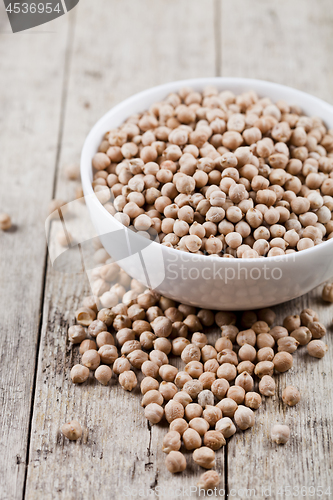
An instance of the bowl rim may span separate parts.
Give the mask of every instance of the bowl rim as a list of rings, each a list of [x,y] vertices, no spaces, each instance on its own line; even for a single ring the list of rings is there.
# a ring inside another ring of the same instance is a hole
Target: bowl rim
[[[297,96],[311,102],[331,114],[333,120],[333,106],[325,101],[317,97],[305,92],[292,87],[264,80],[259,79],[235,77],[202,77],[196,78],[177,80],[169,82],[149,88],[134,94],[115,105],[98,120],[91,129],[84,142],[81,155],[80,170],[83,191],[85,196],[89,196],[94,204],[110,221],[121,229],[130,230],[109,213],[98,199],[93,189],[89,176],[89,172],[92,167],[88,152],[90,142],[95,139],[97,133],[100,138],[100,127],[105,122],[114,114],[133,103],[150,96],[152,93],[165,91],[166,97],[170,92],[174,92],[185,86],[204,87],[210,85],[219,85],[234,87],[238,85],[247,86],[254,89],[258,94],[268,88],[273,91],[284,92]],[[327,248],[330,244],[333,248],[333,237],[332,240],[327,240],[318,245],[302,251],[297,251],[293,253],[276,256],[252,258],[224,258],[213,255],[205,255],[186,253],[187,258],[194,261],[213,262],[230,266],[242,264],[249,265],[261,264],[264,262],[269,264],[277,261],[286,263],[307,256],[314,255],[318,248]],[[151,245],[159,245],[164,252],[180,257],[179,250],[162,245],[155,241],[151,241]]]

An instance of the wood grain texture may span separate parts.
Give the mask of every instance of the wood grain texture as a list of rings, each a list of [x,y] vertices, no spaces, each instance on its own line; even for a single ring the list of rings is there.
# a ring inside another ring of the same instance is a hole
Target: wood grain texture
[[[331,445],[333,430],[333,403],[331,387],[333,359],[331,333],[333,309],[319,299],[321,290],[317,289],[306,296],[275,308],[280,322],[287,314],[294,314],[306,307],[312,307],[319,312],[320,320],[330,328],[326,337],[330,349],[324,360],[317,360],[309,357],[304,348],[295,354],[294,367],[286,374],[278,377],[276,398],[265,398],[262,406],[256,413],[256,426],[251,430],[237,435],[228,443],[227,456],[228,470],[227,477],[229,492],[238,492],[238,498],[249,498],[248,489],[254,489],[258,498],[265,498],[262,488],[272,488],[266,492],[268,498],[289,498],[285,487],[300,488],[291,491],[296,498],[312,498],[320,495],[310,487],[330,488],[333,495],[333,483],[331,465],[333,454]],[[333,103],[333,91],[331,83],[331,67],[333,43],[332,35],[333,17],[329,1],[316,5],[309,1],[286,2],[267,2],[256,0],[249,5],[245,0],[222,0],[221,33],[221,75],[266,79],[296,87]],[[273,423],[287,423],[291,429],[291,439],[288,445],[279,447],[270,441],[270,430]],[[302,402],[294,408],[286,408],[281,401],[282,391],[288,384],[298,387],[302,395]]]
[[[102,387],[93,379],[81,387],[74,386],[69,378],[69,370],[78,359],[77,348],[71,349],[66,338],[67,327],[73,322],[74,311],[89,289],[85,276],[59,274],[48,264],[40,354],[39,358],[26,493],[26,499],[52,499],[103,498],[125,499],[124,487],[129,487],[132,495],[127,498],[139,498],[139,489],[145,491],[146,498],[161,489],[159,498],[167,500],[176,496],[169,490],[195,485],[200,472],[187,453],[189,466],[186,474],[173,477],[166,471],[161,444],[167,426],[149,428],[140,405],[139,388],[130,394],[124,392],[115,380],[110,387]],[[98,7],[85,0],[81,1],[76,13],[74,48],[69,77],[69,82],[59,174],[56,189],[57,196],[66,199],[73,197],[75,183],[66,181],[62,169],[65,164],[78,159],[84,138],[95,121],[116,102],[140,90],[170,80],[199,76],[210,76],[215,72],[213,2],[209,0],[153,1],[100,1]],[[59,434],[61,424],[76,417],[86,428],[83,442],[70,443]],[[217,468],[224,477],[224,457],[222,449],[218,454]],[[91,25],[98,26],[98,31],[89,29]]]
[[[250,4],[244,0],[216,0],[221,2],[222,9],[221,24],[221,60],[222,76],[234,76],[263,79],[295,87],[332,102],[333,54],[333,40],[332,33],[333,15],[330,0],[325,0],[319,3],[314,3],[310,0],[298,0],[291,2],[287,0],[276,1],[254,0]]]
[[[52,195],[58,145],[59,122],[67,36],[67,22],[53,21],[52,28],[56,32],[39,34],[34,31],[29,35],[23,33],[14,35],[7,32],[8,24],[3,20],[0,24],[0,57],[1,61],[0,84],[0,152],[0,211],[8,212],[12,218],[14,228],[0,234],[0,253],[1,355],[0,486],[0,497],[7,500],[22,498],[32,398],[33,394],[37,344],[39,333],[40,311],[44,280],[46,248],[44,224],[49,202]]]

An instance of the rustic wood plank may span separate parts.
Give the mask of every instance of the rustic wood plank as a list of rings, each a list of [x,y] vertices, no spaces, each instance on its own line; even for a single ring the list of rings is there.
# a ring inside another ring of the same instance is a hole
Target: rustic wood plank
[[[271,488],[271,494],[266,493],[269,498],[287,498],[286,487],[299,487],[300,493],[294,490],[294,497],[310,498],[319,497],[318,491],[313,492],[312,487],[333,488],[330,464],[332,457],[330,442],[333,436],[332,365],[332,343],[329,332],[325,339],[331,349],[323,360],[316,360],[309,357],[303,349],[296,353],[294,368],[288,373],[278,377],[277,397],[266,399],[257,414],[255,427],[250,431],[236,435],[228,445],[228,485],[230,493],[238,492],[237,498],[248,498],[251,487],[257,492],[255,498],[265,498],[261,488]],[[331,35],[333,27],[333,17],[328,0],[316,5],[309,1],[286,2],[267,2],[256,0],[249,5],[245,0],[223,0],[221,26],[221,67],[223,76],[239,76],[266,79],[296,87],[333,102],[332,79],[332,59],[333,41]],[[308,295],[276,308],[279,320],[308,306],[315,308],[319,313],[320,318],[327,326],[331,326],[333,309],[319,301],[320,292],[320,288]],[[271,426],[279,421],[290,424],[292,436],[289,444],[284,447],[275,446],[269,439]],[[285,408],[280,399],[284,387],[291,384],[298,387],[302,395],[302,402],[296,408]],[[279,496],[278,492],[280,487],[285,488]]]
[[[34,385],[34,379],[39,332],[41,301],[43,292],[46,250],[44,223],[48,208],[48,204],[52,197],[57,153],[62,89],[67,40],[67,20],[50,22],[49,28],[53,33],[36,34],[36,29],[29,33],[12,34],[1,5],[0,58],[2,62],[0,76],[0,148],[1,152],[0,163],[0,211],[6,211],[11,215],[14,226],[10,231],[0,233],[0,256],[1,352],[0,492],[1,499],[21,499],[25,476],[30,416]]]
[[[43,323],[34,408],[26,495],[28,499],[44,499],[111,498],[115,500],[124,498],[124,488],[129,486],[135,498],[139,497],[138,489],[145,489],[147,499],[155,488],[161,488],[159,499],[167,499],[175,497],[168,489],[195,485],[200,469],[189,460],[189,470],[185,475],[173,477],[165,469],[161,443],[166,427],[148,428],[140,403],[139,390],[127,395],[114,381],[110,387],[101,387],[93,380],[81,387],[74,386],[69,379],[69,370],[78,359],[77,348],[71,349],[66,340],[67,326],[72,323],[75,309],[89,289],[85,275],[74,276],[57,273],[48,265]],[[77,10],[74,49],[70,75],[63,144],[60,161],[61,166],[78,159],[83,141],[92,124],[116,102],[137,91],[169,80],[214,74],[215,63],[213,31],[214,21],[213,1],[173,0],[144,0],[140,2],[100,0],[98,8],[86,0],[81,0]],[[83,442],[70,443],[60,435],[59,429],[63,423],[74,418],[79,419],[86,429]],[[72,197],[75,183],[65,182],[61,168],[57,183],[57,196],[64,198]],[[218,455],[218,468],[223,476],[224,455],[222,450]]]

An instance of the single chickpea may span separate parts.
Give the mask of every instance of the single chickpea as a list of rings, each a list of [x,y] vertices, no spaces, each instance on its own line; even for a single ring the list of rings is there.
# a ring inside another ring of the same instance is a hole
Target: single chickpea
[[[184,456],[181,452],[173,450],[167,455],[165,462],[167,468],[169,472],[174,473],[183,472],[186,468],[186,460]]]
[[[180,403],[174,400],[170,400],[165,406],[164,411],[165,416],[167,421],[170,423],[177,418],[183,418],[184,414],[184,406]]]
[[[259,349],[257,353],[257,358],[258,362],[263,361],[273,361],[274,357],[274,350],[270,347],[264,347],[260,349]]]
[[[313,321],[308,323],[308,327],[311,332],[312,336],[312,339],[321,339],[326,333],[326,327],[321,323],[317,321]]]
[[[61,427],[61,431],[64,436],[70,440],[75,440],[79,439],[82,435],[82,428],[79,422],[75,420],[65,424]]]
[[[244,400],[245,396],[245,391],[242,387],[238,386],[231,386],[228,391],[227,394],[227,398],[233,399],[238,405],[242,404]]]
[[[95,342],[95,341],[87,339],[81,342],[79,350],[80,354],[82,355],[88,350],[94,349],[97,350],[97,346]]]
[[[146,376],[142,381],[140,386],[141,392],[143,395],[150,390],[157,390],[159,387],[159,382],[153,378],[149,376]]]
[[[189,426],[190,428],[195,430],[201,437],[208,431],[210,426],[208,422],[204,418],[200,417],[195,417],[189,421]]]
[[[103,385],[107,385],[108,383],[111,379],[112,375],[112,371],[110,367],[105,365],[102,365],[98,366],[95,372],[95,378]]]
[[[241,361],[237,367],[237,373],[241,373],[246,372],[252,377],[254,373],[254,371],[255,365],[249,361]]]
[[[259,350],[265,347],[269,347],[273,348],[275,344],[275,340],[274,340],[273,336],[268,333],[261,333],[257,335],[256,340],[256,344]]]
[[[11,218],[7,213],[0,213],[0,228],[2,231],[6,231],[10,229],[12,227],[12,223]],[[67,246],[67,242],[66,245],[64,246]]]
[[[293,358],[291,354],[287,352],[279,352],[274,356],[273,363],[276,371],[280,372],[284,372],[288,370],[292,367],[293,363]]]
[[[159,374],[162,379],[163,380],[169,382],[174,382],[176,376],[178,372],[178,370],[176,367],[169,365],[162,365],[159,369]]]
[[[291,337],[283,337],[277,341],[278,347],[278,352],[287,352],[291,354],[296,351],[299,344],[299,343],[295,338]]]
[[[171,422],[169,427],[170,431],[175,431],[177,432],[182,436],[185,431],[188,427],[189,425],[184,418],[177,418]]]
[[[221,433],[224,437],[225,438],[229,438],[236,433],[236,428],[234,424],[231,419],[232,418],[226,417],[224,417],[217,421],[215,426],[215,430]]]
[[[216,374],[218,378],[227,380],[229,382],[235,379],[237,375],[237,370],[235,365],[228,363],[223,363],[218,369]]]
[[[226,441],[224,436],[223,433],[217,430],[210,430],[205,433],[204,438],[204,445],[213,450],[216,451],[226,444]]]
[[[242,388],[246,391],[244,392],[250,392],[252,391],[254,386],[254,382],[252,376],[250,375],[245,371],[244,371],[236,377],[235,382],[235,386],[243,387]]]
[[[125,356],[121,356],[115,360],[113,366],[113,370],[116,375],[119,375],[125,371],[129,371],[131,368],[130,362],[127,360]]]
[[[294,406],[299,402],[301,398],[298,389],[292,386],[288,386],[283,390],[282,397],[283,402],[289,406]]]
[[[172,451],[177,451],[180,449],[181,445],[181,436],[179,432],[175,431],[170,431],[164,436],[163,441],[162,450],[163,452],[168,454]]]
[[[83,327],[82,325],[73,325],[69,327],[68,332],[68,337],[71,343],[75,344],[80,343],[86,338],[86,331]]]
[[[144,414],[145,413],[146,418],[151,424],[155,424],[159,423],[162,419],[164,414],[164,410],[159,404],[155,403],[151,403],[146,406]],[[128,390],[133,390],[131,389],[125,389]],[[120,377],[123,375],[121,373]]]
[[[254,413],[251,409],[245,406],[241,405],[239,405],[234,415],[234,419],[236,424],[241,430],[245,430],[253,426],[255,422],[255,418]]]
[[[188,421],[190,421],[195,418],[200,418],[203,412],[202,406],[197,403],[191,403],[185,406],[185,416]]]
[[[204,468],[209,469],[213,468],[215,465],[215,452],[211,449],[205,446],[203,446],[203,447],[195,449],[193,453],[193,458],[194,462]]]
[[[126,390],[127,391],[132,391],[137,385],[137,378],[134,372],[130,370],[129,371],[125,371],[120,374],[119,377],[119,382],[122,388]]]
[[[308,343],[307,348],[308,354],[313,357],[319,358],[323,358],[325,355],[328,349],[328,347],[323,341],[319,340],[315,339],[317,340],[312,340]]]
[[[271,432],[271,440],[278,444],[285,444],[289,441],[290,435],[290,430],[288,426],[280,424],[277,424],[272,427]]]
[[[192,428],[188,428],[183,434],[182,438],[183,438],[184,445],[187,450],[193,450],[201,447],[202,441],[200,435],[197,431]]]
[[[322,291],[322,299],[327,302],[333,302],[333,283],[330,283],[325,285]]]
[[[100,356],[96,350],[92,349],[88,350],[83,354],[82,359],[82,364],[91,370],[95,370],[100,364],[101,359]]]
[[[164,400],[168,401],[171,400],[178,391],[176,386],[174,383],[170,382],[162,381],[159,386],[159,390],[161,393],[164,399]]]
[[[306,327],[304,326],[298,328],[294,330],[290,333],[290,336],[294,338],[298,341],[301,346],[305,345],[309,343],[312,337],[311,331]]]
[[[88,378],[90,373],[88,368],[84,366],[77,364],[76,366],[75,364],[71,370],[70,375],[73,382],[74,383],[81,383],[85,382]]]
[[[177,392],[173,398],[173,401],[175,401],[181,404],[184,408],[189,404],[192,402],[192,398],[189,395],[189,394],[184,391],[179,391],[178,394]]]
[[[270,376],[268,375],[264,375],[261,379],[259,383],[259,391],[262,395],[267,396],[273,396],[275,393],[275,383],[274,379]]]
[[[260,378],[267,375],[270,376],[272,376],[274,371],[274,366],[273,362],[269,361],[262,361],[258,363],[257,362],[255,369],[255,375],[256,375]]]
[[[118,357],[118,353],[117,349],[114,345],[110,345],[106,344],[106,345],[101,346],[98,351],[98,353],[102,362],[106,364],[112,364]]]
[[[246,406],[254,410],[258,409],[260,407],[261,403],[261,395],[255,392],[247,392],[245,396],[244,402],[245,406]]]
[[[240,360],[245,361],[249,361],[253,362],[256,358],[256,353],[257,355],[256,349],[251,345],[247,343],[246,343],[241,346],[241,347],[238,352],[238,356]]]
[[[208,490],[213,490],[218,487],[218,486],[220,482],[220,477],[219,475],[216,471],[210,470],[200,476],[197,486],[199,489]]]
[[[255,346],[257,338],[255,333],[253,329],[252,328],[247,330],[242,331],[237,334],[236,341],[239,346],[242,346],[246,344],[253,346]]]
[[[75,314],[76,320],[79,324],[80,325],[84,326],[88,326],[94,321],[96,317],[96,313],[91,309],[85,307],[81,307],[83,308],[78,309]]]

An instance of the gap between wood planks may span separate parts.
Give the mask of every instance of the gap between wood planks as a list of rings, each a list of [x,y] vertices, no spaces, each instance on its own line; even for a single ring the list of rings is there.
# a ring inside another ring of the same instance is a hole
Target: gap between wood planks
[[[64,73],[60,105],[60,112],[59,129],[53,183],[52,198],[55,198],[56,184],[59,169],[59,163],[62,145],[64,126],[65,111],[67,102],[68,90],[68,84],[71,60],[72,56],[76,16],[75,8],[70,15],[70,20],[68,24],[66,50],[64,64]],[[41,334],[43,322],[43,314],[44,310],[43,306],[45,297],[46,282],[48,263],[48,252],[46,248],[43,266],[43,279],[40,306],[40,316],[38,328],[38,333],[35,358],[35,367],[32,384],[32,393],[30,405],[29,420],[27,443],[24,478],[22,495],[22,499],[24,500],[26,492],[27,477],[29,464],[31,435],[34,408],[38,365],[41,340]]]

